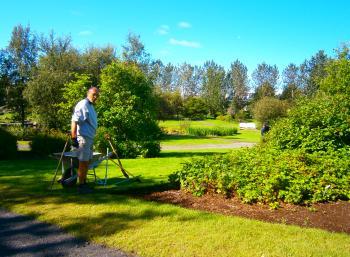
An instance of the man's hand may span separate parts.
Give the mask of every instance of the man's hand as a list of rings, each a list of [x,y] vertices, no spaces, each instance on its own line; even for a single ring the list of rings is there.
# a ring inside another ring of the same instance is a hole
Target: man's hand
[[[79,144],[77,139],[78,138],[75,137],[71,138],[71,145],[75,148],[79,148]]]

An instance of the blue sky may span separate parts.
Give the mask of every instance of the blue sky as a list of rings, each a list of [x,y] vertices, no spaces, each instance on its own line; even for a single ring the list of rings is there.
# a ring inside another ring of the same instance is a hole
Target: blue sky
[[[102,0],[96,1],[92,0],[28,1],[21,1],[3,1],[1,5],[0,28],[0,48],[7,47],[13,27],[19,24],[30,25],[32,31],[48,35],[52,29],[58,36],[71,35],[74,46],[82,49],[88,46],[103,46],[110,44],[116,47],[119,53],[128,33],[132,32],[139,35],[147,50],[154,59],[160,59],[165,63],[169,62],[176,64],[185,62],[201,66],[206,60],[213,60],[226,68],[237,58],[248,67],[249,75],[259,63],[265,62],[272,65],[276,64],[281,72],[290,63],[300,64],[321,49],[325,50],[327,54],[334,55],[334,49],[338,47],[343,43],[350,42],[350,1],[342,0],[325,1],[279,0],[254,0],[241,1],[217,0],[213,1],[199,0],[152,0],[113,1]]]

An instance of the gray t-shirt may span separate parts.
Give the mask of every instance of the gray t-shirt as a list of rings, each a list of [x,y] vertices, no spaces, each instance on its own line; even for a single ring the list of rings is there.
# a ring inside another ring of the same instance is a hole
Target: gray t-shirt
[[[97,126],[98,126],[97,121],[97,115],[94,108],[92,103],[86,98],[77,103],[75,107],[72,117],[72,121],[78,122],[77,123],[77,135],[80,136],[91,138],[93,139],[95,137]]]

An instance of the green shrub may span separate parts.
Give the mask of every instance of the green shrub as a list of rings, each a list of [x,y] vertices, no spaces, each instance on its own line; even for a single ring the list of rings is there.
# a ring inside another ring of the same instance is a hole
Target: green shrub
[[[287,102],[271,97],[264,97],[256,102],[254,105],[253,110],[253,115],[255,119],[262,123],[268,121],[272,121],[278,119],[278,118],[286,116],[287,112],[288,106]]]
[[[17,140],[15,136],[14,136],[9,132],[1,128],[0,129],[0,140],[1,144],[0,151],[0,159],[12,159],[16,157],[17,151]]]
[[[154,85],[145,75],[136,64],[132,63],[114,62],[103,69],[101,76],[101,94],[97,106],[97,110],[99,114],[99,124],[103,127],[107,128],[112,138],[112,142],[116,145],[121,156],[126,157],[135,157],[141,155],[152,155],[156,153],[154,145],[159,144],[159,139],[161,135],[161,131],[156,120],[157,114],[157,102],[153,90]],[[97,137],[97,144],[102,147],[104,143],[103,134]],[[106,149],[98,149],[104,151]],[[146,148],[151,147],[151,149]]]
[[[213,127],[203,128],[189,127],[185,130],[188,135],[199,136],[229,136],[237,134],[238,130],[238,129],[234,127],[230,128],[224,127]]]
[[[43,156],[47,156],[53,153],[60,152],[63,150],[65,143],[67,139],[67,135],[61,132],[53,130],[46,130],[38,132],[36,135],[35,134],[32,138],[31,144],[31,150],[33,154]]]
[[[281,201],[289,203],[298,204],[350,199],[350,149],[345,150],[311,153],[307,153],[301,150],[287,150],[283,151],[259,146],[251,149],[238,150],[226,155],[195,159],[190,162],[185,163],[182,169],[171,176],[172,181],[180,184],[182,189],[187,190],[198,196],[208,192],[213,192],[230,196],[238,196],[244,203],[272,203],[275,207],[277,202]]]
[[[276,147],[280,149],[294,149],[301,148],[308,152],[325,151],[329,149],[339,149],[350,145],[350,97],[342,95],[326,96],[328,95],[320,94],[313,99],[304,99],[298,102],[296,107],[289,111],[288,117],[281,120],[272,126],[272,128],[265,139],[271,147]]]
[[[216,118],[216,120],[226,121],[229,122],[233,120],[232,116],[228,114],[226,115],[218,115]]]

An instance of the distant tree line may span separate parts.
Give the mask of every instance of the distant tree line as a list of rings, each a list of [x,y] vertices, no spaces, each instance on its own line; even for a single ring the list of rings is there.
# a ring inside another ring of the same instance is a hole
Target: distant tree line
[[[264,62],[258,65],[249,78],[247,67],[239,60],[232,60],[229,70],[212,60],[208,60],[201,66],[194,66],[188,63],[177,65],[169,63],[165,64],[160,60],[154,60],[146,50],[138,35],[130,33],[127,37],[126,43],[121,48],[122,52],[118,55],[115,47],[108,45],[104,47],[89,47],[83,50],[79,50],[73,46],[71,38],[66,36],[61,37],[52,32],[48,35],[39,35],[31,31],[29,26],[18,25],[13,29],[11,38],[8,46],[0,51],[0,106],[5,106],[10,111],[16,114],[15,119],[24,123],[28,116],[32,119],[50,128],[64,128],[67,124],[67,117],[70,113],[71,107],[85,91],[80,88],[87,88],[92,85],[100,85],[102,71],[108,66],[116,62],[121,62],[125,65],[136,64],[151,83],[152,91],[156,101],[156,110],[158,119],[172,119],[185,118],[198,119],[223,115],[228,115],[239,120],[248,118],[253,116],[261,121],[270,120],[282,115],[299,97],[312,97],[320,87],[320,82],[326,75],[326,68],[331,59],[322,50],[299,65],[291,63],[280,73],[276,65],[271,65]],[[265,107],[278,109],[278,111],[266,113],[262,111]],[[278,90],[278,81],[282,81],[282,90]]]

